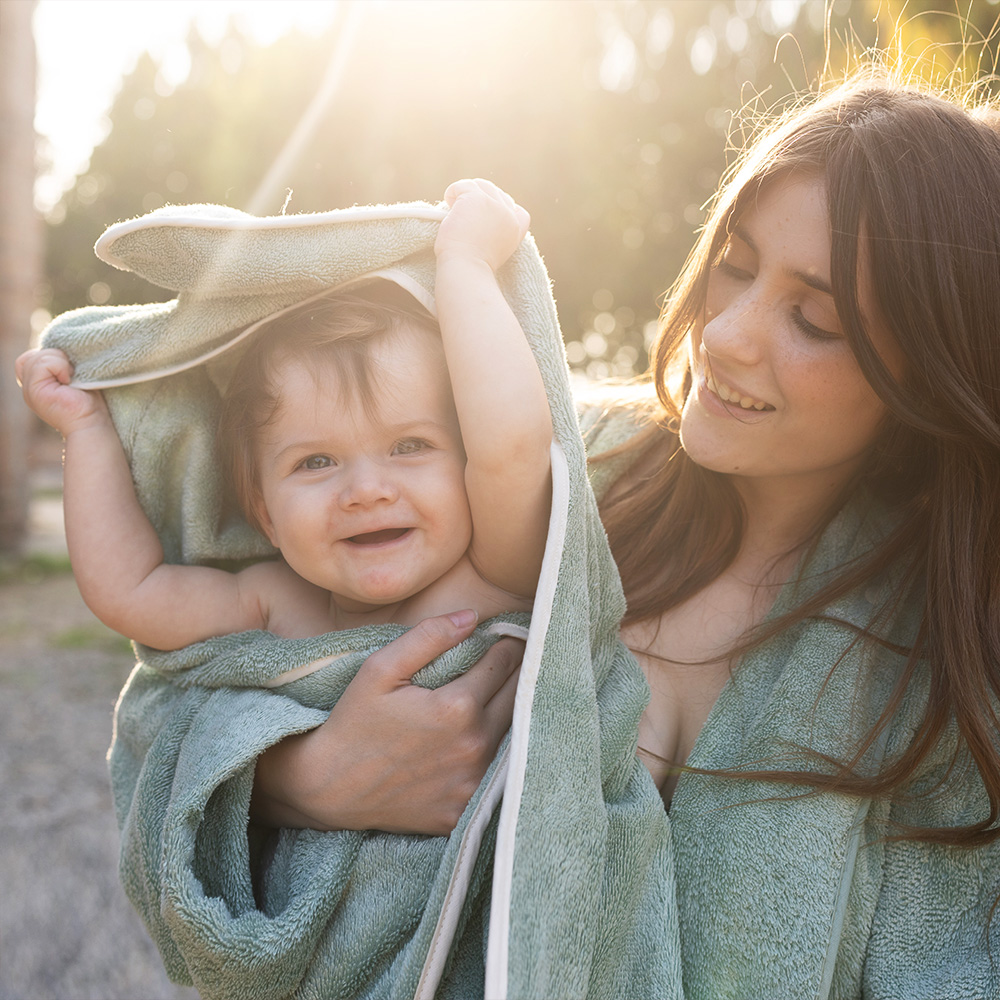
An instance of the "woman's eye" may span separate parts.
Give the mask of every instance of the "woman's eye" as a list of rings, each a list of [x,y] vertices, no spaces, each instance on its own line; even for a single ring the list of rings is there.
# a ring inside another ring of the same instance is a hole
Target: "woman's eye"
[[[312,471],[329,468],[334,464],[332,459],[328,456],[324,455],[313,455],[305,459],[301,464],[302,468]]]
[[[725,257],[721,257],[714,266],[714,269],[724,275],[731,278],[744,281],[753,279],[752,273],[736,265]]]
[[[841,335],[839,332],[827,330],[817,326],[809,321],[803,314],[800,308],[797,305],[792,312],[792,320],[796,327],[808,338],[821,341],[836,340],[841,339]]]
[[[396,443],[393,450],[393,454],[400,455],[408,455],[415,454],[423,450],[427,447],[427,442],[419,439],[405,439]]]

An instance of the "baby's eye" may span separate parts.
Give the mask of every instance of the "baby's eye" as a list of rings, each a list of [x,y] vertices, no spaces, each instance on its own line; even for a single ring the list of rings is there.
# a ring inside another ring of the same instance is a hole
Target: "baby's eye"
[[[330,457],[325,455],[312,455],[303,460],[301,464],[302,468],[312,471],[319,470],[331,467],[334,463]]]
[[[421,439],[403,439],[395,444],[392,454],[401,455],[410,455],[418,453],[428,447],[427,442]]]

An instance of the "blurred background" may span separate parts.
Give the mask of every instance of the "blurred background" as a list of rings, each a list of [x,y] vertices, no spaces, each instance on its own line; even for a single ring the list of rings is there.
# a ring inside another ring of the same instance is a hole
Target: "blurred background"
[[[18,161],[0,176],[4,227],[13,235],[2,268],[23,281],[22,315],[3,322],[3,337],[18,350],[57,313],[86,304],[123,304],[171,297],[166,292],[97,261],[92,244],[108,225],[171,203],[217,202],[263,214],[323,211],[356,204],[439,198],[450,181],[463,176],[487,176],[512,193],[532,214],[532,228],[552,278],[571,365],[592,377],[641,373],[660,297],[678,271],[726,162],[734,113],[772,111],[825,76],[841,75],[859,53],[872,48],[941,76],[960,66],[969,78],[985,78],[997,65],[997,0],[297,0],[3,0],[4,160]],[[0,551],[11,548],[16,531],[0,503]]]
[[[58,442],[26,412],[10,373],[14,359],[54,315],[74,307],[166,299],[169,293],[97,261],[91,248],[106,226],[170,203],[216,202],[262,214],[311,212],[367,203],[439,199],[449,181],[464,176],[488,176],[532,212],[532,229],[552,278],[571,366],[592,377],[641,373],[661,296],[677,274],[732,151],[734,114],[775,109],[825,76],[840,76],[865,49],[943,79],[956,70],[996,90],[998,0],[322,0],[0,0],[0,395],[0,684],[16,697],[0,699],[0,986],[1,997],[173,997],[114,882],[114,830],[101,757],[109,737],[111,703],[131,656],[77,604],[60,541]],[[84,778],[65,762],[95,764]],[[85,804],[73,807],[81,786],[89,789]]]

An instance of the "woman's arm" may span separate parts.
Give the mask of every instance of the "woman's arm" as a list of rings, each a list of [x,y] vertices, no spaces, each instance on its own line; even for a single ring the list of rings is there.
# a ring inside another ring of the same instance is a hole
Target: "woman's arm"
[[[307,733],[287,738],[258,758],[250,815],[262,825],[320,829],[378,829],[391,832],[445,835],[453,829],[486,770],[510,724],[523,643],[509,638],[499,641],[465,675],[434,691],[411,684],[412,676],[435,657],[468,637],[476,623],[470,612],[427,619],[368,658],[323,725]]]

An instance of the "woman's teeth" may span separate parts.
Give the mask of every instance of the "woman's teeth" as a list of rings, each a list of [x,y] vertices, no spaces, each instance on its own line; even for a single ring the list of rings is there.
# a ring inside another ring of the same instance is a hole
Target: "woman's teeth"
[[[706,371],[706,381],[709,389],[725,401],[733,403],[744,409],[765,410],[773,410],[773,407],[766,403],[748,396],[741,396],[736,392],[723,383],[718,383],[711,374]]]

